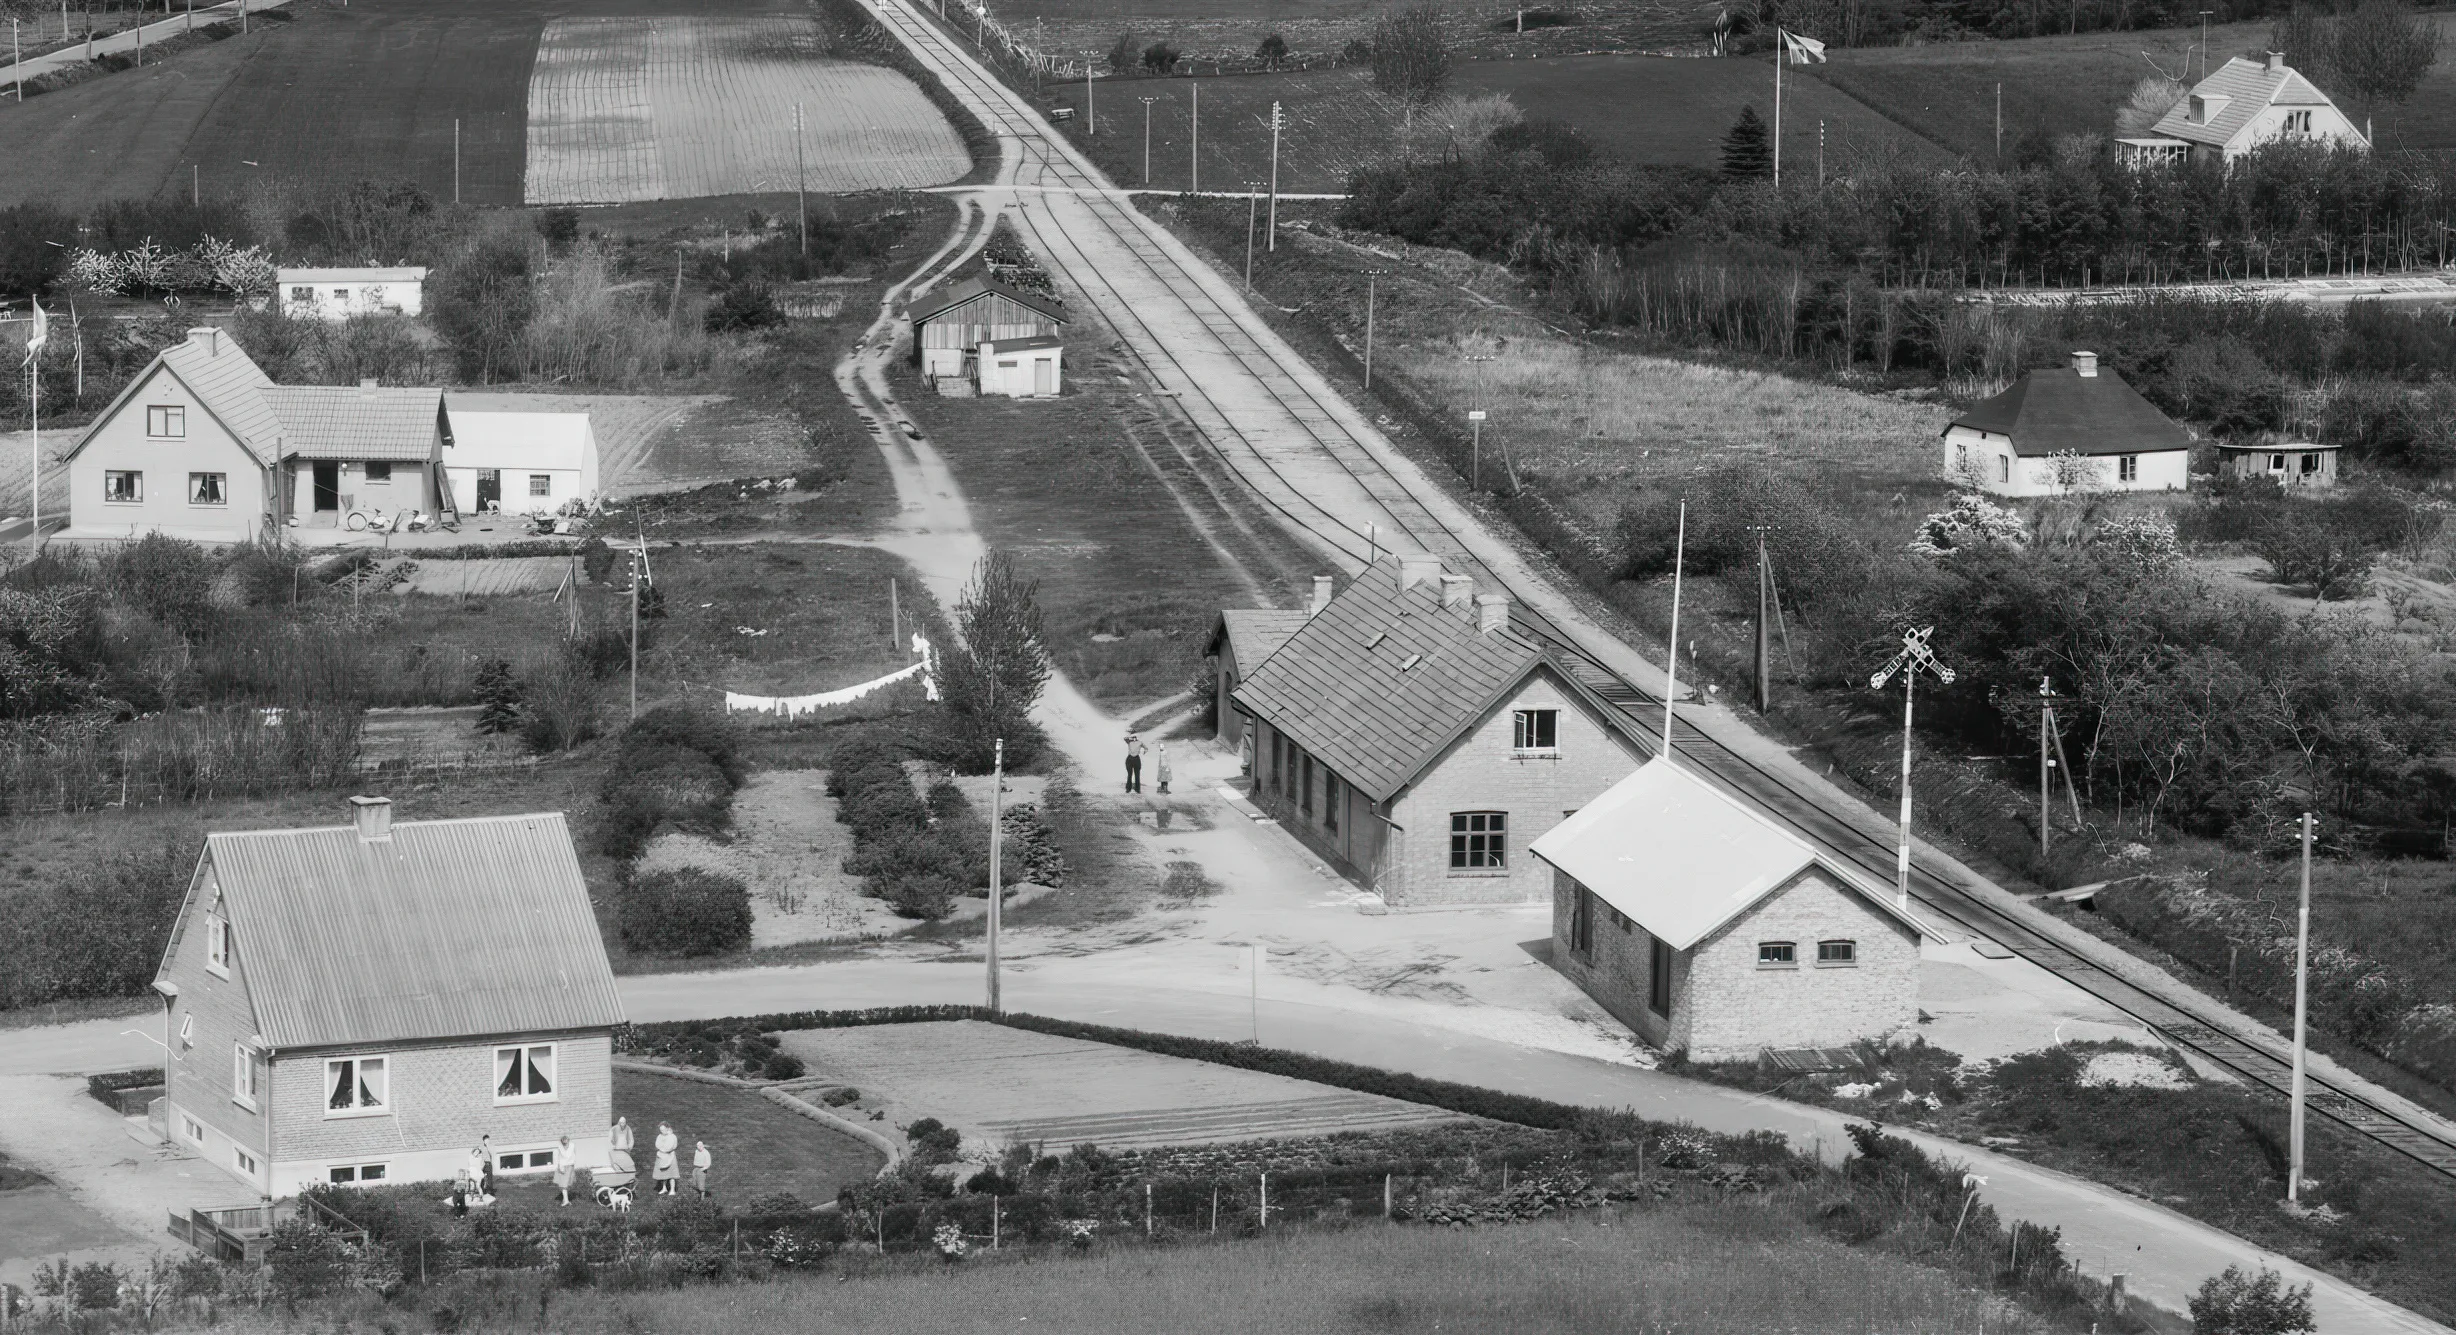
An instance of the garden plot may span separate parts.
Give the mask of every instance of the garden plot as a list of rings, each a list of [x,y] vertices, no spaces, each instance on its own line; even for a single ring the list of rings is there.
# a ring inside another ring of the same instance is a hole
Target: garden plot
[[[1051,1154],[1083,1142],[1111,1149],[1240,1141],[1459,1121],[1458,1113],[1290,1078],[971,1021],[788,1032],[780,1036],[783,1048],[804,1060],[811,1074],[851,1085],[890,1104],[889,1119],[900,1122],[927,1115],[959,1128],[968,1144],[990,1151],[1013,1141],[1030,1141]]]
[[[392,591],[397,594],[419,593],[451,597],[547,593],[558,591],[573,569],[571,557],[545,556],[420,561]]]
[[[827,795],[825,770],[766,771],[751,776],[733,800],[735,838],[728,845],[685,833],[661,835],[640,859],[639,871],[690,867],[734,877],[750,888],[753,914],[752,947],[761,948],[829,940],[883,937],[915,924],[896,915],[882,900],[861,896],[861,880],[844,872],[841,865],[853,850],[852,832],[836,819],[837,800]]]
[[[710,18],[558,18],[544,27],[529,88],[525,201],[531,204],[608,203],[790,190],[800,181],[825,192],[924,187],[957,180],[973,165],[961,139],[915,84],[901,74],[876,66],[826,59],[817,23],[802,17]],[[804,125],[797,145],[794,108],[799,105]]]

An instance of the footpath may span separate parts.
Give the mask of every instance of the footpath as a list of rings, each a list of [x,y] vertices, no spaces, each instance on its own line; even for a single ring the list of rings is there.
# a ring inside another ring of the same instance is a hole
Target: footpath
[[[27,57],[0,70],[0,94],[17,94],[20,85],[52,72],[86,62],[97,57],[149,48],[203,24],[286,6],[291,0],[227,0],[183,11],[165,19],[116,32],[38,56]]]

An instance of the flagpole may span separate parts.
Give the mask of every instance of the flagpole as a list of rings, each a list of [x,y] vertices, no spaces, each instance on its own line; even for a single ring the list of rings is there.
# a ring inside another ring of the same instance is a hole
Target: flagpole
[[[47,323],[37,298],[30,298],[30,304],[33,314],[26,361],[30,378],[30,464],[29,493],[31,521],[29,539],[29,554],[39,553],[40,527],[39,488],[40,484],[39,412],[40,367],[39,354],[48,337]]]
[[[1773,183],[1778,191],[1780,180],[1782,108],[1782,73],[1788,57],[1786,31],[1778,26],[1777,33],[1773,128]]]

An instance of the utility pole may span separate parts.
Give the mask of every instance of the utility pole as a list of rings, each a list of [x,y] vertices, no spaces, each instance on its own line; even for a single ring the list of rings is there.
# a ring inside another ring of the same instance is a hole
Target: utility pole
[[[634,553],[630,594],[630,640],[629,651],[630,663],[629,712],[631,720],[636,722],[638,715],[639,614],[641,585],[645,563],[645,549],[643,536],[640,548]]]
[[[1375,311],[1378,277],[1387,275],[1390,271],[1379,269],[1368,269],[1368,300],[1367,323],[1364,353],[1364,367],[1363,388],[1368,391],[1371,387],[1373,342],[1375,323]]]
[[[1272,133],[1271,161],[1269,178],[1270,192],[1270,202],[1266,250],[1275,252],[1276,225],[1277,174],[1281,133],[1285,126],[1286,121],[1280,102],[1273,101],[1269,125]]]
[[[2051,838],[2051,800],[2053,761],[2051,751],[2054,739],[2053,701],[2057,698],[2053,691],[2050,677],[2043,677],[2039,689],[2041,730],[2039,756],[2040,810],[2040,839],[2042,855],[2049,851]]]
[[[1760,714],[1770,713],[1770,658],[1768,632],[1771,585],[1765,536],[1772,526],[1752,525],[1747,528],[1757,535],[1758,600],[1754,636],[1754,683],[1755,707]]]
[[[23,98],[22,53],[19,32],[19,20],[12,16],[12,83],[15,89],[18,101],[22,104]]]
[[[1085,66],[1086,101],[1086,135],[1096,135],[1096,113],[1094,101],[1093,74],[1093,65],[1091,60],[1087,58]]]
[[[1819,189],[1825,185],[1825,168],[1824,163],[1826,139],[1826,120],[1820,117],[1818,123],[1817,170]]]
[[[2299,1204],[2299,1188],[2305,1172],[2305,1145],[2306,1041],[2308,956],[2314,816],[2306,811],[2301,822],[2301,875],[2297,941],[2294,1039],[2290,1108],[2290,1159],[2287,1202]]]
[[[1871,689],[1882,690],[1892,676],[1901,673],[1905,689],[1900,807],[1900,842],[1897,865],[1897,905],[1906,910],[1909,905],[1912,815],[1912,724],[1916,677],[1923,670],[1933,673],[1942,684],[1951,685],[1957,674],[1937,661],[1928,646],[1933,626],[1903,632],[1903,648],[1870,678]]]
[[[2208,20],[2213,11],[2204,9],[2197,11],[2201,22],[2200,51],[2202,65],[2201,76],[2204,81],[2208,76],[2207,58],[2208,54],[2207,33]]]
[[[1142,182],[1147,187],[1151,181],[1150,162],[1151,129],[1152,121],[1152,106],[1157,99],[1151,96],[1143,96],[1138,99],[1145,106],[1145,127],[1143,140]]]
[[[461,120],[455,117],[453,124],[453,201],[457,206],[461,201]]]
[[[1685,499],[1679,503],[1675,558],[1675,582],[1669,646],[1666,662],[1666,684],[1660,758],[1667,763],[1674,763],[1674,707],[1677,696],[1678,631],[1684,568],[1685,536]]]
[[[897,578],[890,576],[890,608],[891,626],[890,641],[891,647],[899,647],[902,642],[900,623],[900,601]]]
[[[989,901],[987,917],[986,965],[987,969],[987,1006],[993,1016],[1001,1012],[1000,962],[999,950],[1003,891],[1001,854],[1002,846],[1003,738],[995,742],[989,840]]]
[[[794,106],[795,128],[794,132],[797,170],[797,207],[799,215],[800,240],[799,245],[801,257],[806,261],[808,254],[806,188],[806,175],[804,159],[803,109],[798,101]]]
[[[2002,154],[2002,83],[1998,82],[1995,88],[1995,123],[1994,134],[1996,159],[2000,162]]]
[[[1189,155],[1190,173],[1189,193],[1199,195],[1199,81],[1189,82],[1192,95],[1191,116],[1191,147]]]
[[[1245,286],[1249,295],[1253,294],[1253,280],[1254,241],[1261,182],[1248,180],[1249,206],[1249,221],[1245,262]]]
[[[1471,490],[1480,490],[1480,433],[1482,424],[1487,418],[1487,413],[1481,409],[1469,411],[1468,417],[1471,427]]]

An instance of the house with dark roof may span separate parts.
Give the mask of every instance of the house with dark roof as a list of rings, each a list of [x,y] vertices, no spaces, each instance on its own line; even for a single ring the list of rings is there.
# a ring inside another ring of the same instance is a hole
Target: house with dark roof
[[[1062,351],[1059,328],[1066,322],[1062,308],[1054,300],[986,278],[972,278],[915,299],[905,311],[914,328],[915,356],[923,376],[944,392],[1017,393],[1013,386],[1021,384],[1023,395],[1058,393]],[[999,355],[984,348],[992,343],[1008,349],[1006,359],[1017,361],[1021,377],[997,375]],[[1047,389],[1036,388],[1042,371],[1020,363],[1045,363]],[[981,365],[984,355],[991,359],[986,369]]]
[[[184,1148],[273,1198],[313,1185],[451,1179],[486,1137],[498,1172],[549,1171],[555,1145],[568,1134],[581,1167],[608,1164],[612,1033],[625,1017],[565,819],[560,813],[394,823],[386,798],[356,797],[348,826],[209,834],[153,985],[166,1004],[166,1132]]]
[[[1525,856],[1526,844],[1636,768],[1649,750],[1617,711],[1575,678],[1545,645],[1513,628],[1506,594],[1476,591],[1472,577],[1447,573],[1436,556],[1408,556],[1378,561],[1334,597],[1319,598],[1303,622],[1242,675],[1227,697],[1250,736],[1252,800],[1334,866],[1393,906],[1541,902],[1552,893],[1549,873]],[[1285,625],[1248,626],[1250,644]]]
[[[224,330],[200,327],[158,354],[89,425],[67,455],[71,480],[69,537],[124,538],[156,532],[208,542],[248,542],[270,528],[293,524],[338,528],[352,512],[444,509],[440,471],[452,428],[443,392],[432,388],[390,388],[368,380],[356,386],[277,386]]]
[[[1746,1060],[1767,1049],[1834,1048],[1884,1037],[1916,1022],[1921,943],[1941,939],[1885,886],[1819,852],[1788,828],[1677,763],[1656,758],[1534,841],[1528,852],[1550,871],[1553,893],[1552,965],[1653,1046],[1704,1061]]]
[[[1303,610],[1263,609],[1225,609],[1215,623],[1203,653],[1212,663],[1217,739],[1225,746],[1240,750],[1243,774],[1252,774],[1251,731],[1245,726],[1245,716],[1234,706],[1233,694],[1245,675],[1261,664],[1332,600],[1335,581],[1331,575],[1316,575],[1311,605]]]
[[[2139,167],[2198,159],[2230,162],[2254,148],[2280,140],[2301,140],[2368,151],[2369,138],[2320,90],[2285,62],[2284,53],[2268,52],[2264,62],[2235,57],[2190,89],[2145,136],[2116,140],[2120,160]]]
[[[1976,404],[1949,424],[1942,435],[1945,472],[1956,483],[1996,495],[2027,498],[2083,492],[2181,491],[2187,488],[2193,436],[2114,374],[2101,370],[2094,352],[2073,352],[2070,368],[2027,371],[2011,388]]]

